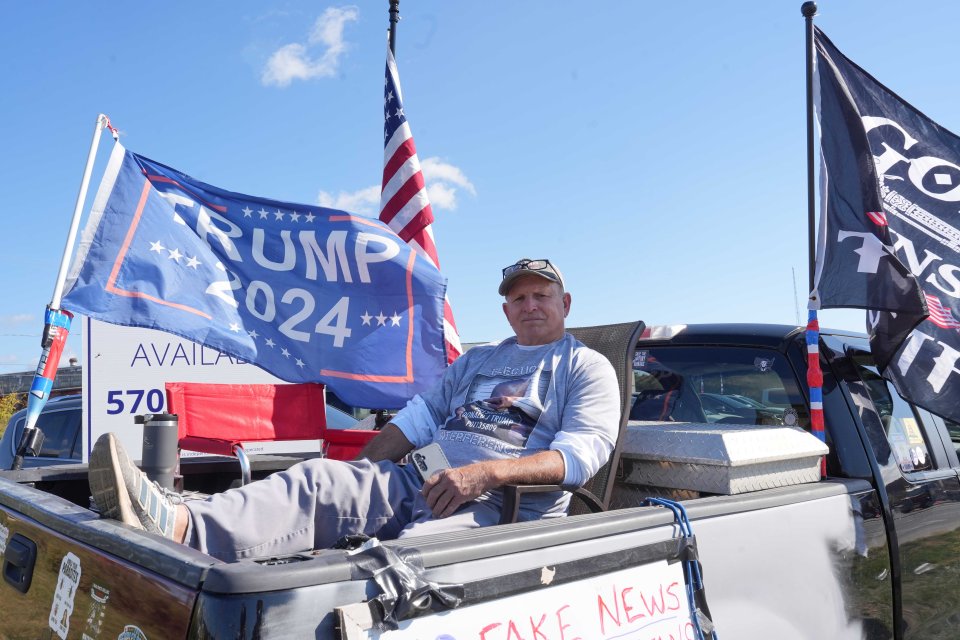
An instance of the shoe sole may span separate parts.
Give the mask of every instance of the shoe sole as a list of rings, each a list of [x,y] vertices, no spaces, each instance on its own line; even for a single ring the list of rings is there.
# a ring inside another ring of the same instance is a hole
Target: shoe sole
[[[117,453],[115,436],[108,434],[108,448],[95,448],[91,455],[89,468],[98,467],[89,473],[91,489],[97,504],[101,511],[101,517],[119,520],[124,523],[139,529],[144,528],[133,509],[132,504],[121,473]]]

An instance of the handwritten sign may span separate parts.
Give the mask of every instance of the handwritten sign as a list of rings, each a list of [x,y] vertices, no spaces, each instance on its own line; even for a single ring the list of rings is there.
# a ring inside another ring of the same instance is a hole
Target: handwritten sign
[[[555,586],[403,622],[399,629],[382,632],[367,631],[366,639],[375,640],[613,640],[695,640],[696,634],[690,616],[681,564],[660,562],[631,568],[580,581]]]

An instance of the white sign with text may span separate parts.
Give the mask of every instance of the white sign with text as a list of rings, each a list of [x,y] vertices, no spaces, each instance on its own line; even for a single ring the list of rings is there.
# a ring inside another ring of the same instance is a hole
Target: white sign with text
[[[519,640],[523,639],[614,640],[693,640],[697,637],[687,600],[682,564],[662,561],[603,574],[592,578],[554,586],[401,622],[397,630],[372,629],[371,620],[351,618],[349,607],[341,610],[343,636],[350,640]],[[543,569],[545,585],[552,576],[549,566]]]
[[[115,432],[133,459],[139,460],[142,452],[142,426],[134,423],[134,415],[166,412],[165,383],[174,381],[243,384],[275,384],[284,382],[256,366],[174,335],[154,330],[110,324],[84,317],[83,424],[83,461],[87,463],[92,445],[102,433]],[[278,453],[296,451],[319,451],[319,441],[261,443],[245,448],[249,453]]]

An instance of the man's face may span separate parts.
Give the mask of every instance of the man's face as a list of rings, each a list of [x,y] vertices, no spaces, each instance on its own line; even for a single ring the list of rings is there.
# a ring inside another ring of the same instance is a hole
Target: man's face
[[[547,344],[561,338],[564,333],[564,320],[570,309],[571,297],[569,293],[564,293],[559,285],[536,275],[527,275],[516,280],[506,295],[503,309],[508,321],[517,337],[518,344],[527,346]]]

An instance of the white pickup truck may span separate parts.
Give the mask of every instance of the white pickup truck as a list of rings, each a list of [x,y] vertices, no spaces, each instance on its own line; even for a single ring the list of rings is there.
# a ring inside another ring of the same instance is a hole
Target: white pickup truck
[[[0,542],[4,579],[0,587],[0,634],[4,637],[117,638],[403,638],[507,640],[691,639],[901,639],[960,639],[960,431],[956,425],[908,404],[876,373],[864,337],[823,331],[821,341],[827,445],[826,474],[822,479],[816,446],[810,447],[805,348],[802,328],[745,324],[652,328],[605,352],[619,365],[626,387],[623,444],[608,484],[592,487],[607,510],[374,545],[225,563],[169,541],[99,518],[89,508],[85,466],[73,464],[0,472]],[[208,460],[182,464],[185,487],[211,493],[237,476],[236,464]],[[293,463],[288,455],[254,459],[254,472],[260,476]],[[664,505],[645,501],[650,496],[673,500]]]

